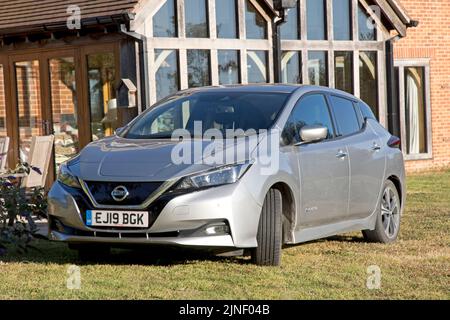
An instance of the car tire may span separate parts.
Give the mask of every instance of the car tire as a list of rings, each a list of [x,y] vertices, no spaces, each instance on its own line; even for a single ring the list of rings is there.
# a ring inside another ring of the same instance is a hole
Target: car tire
[[[363,230],[363,235],[366,241],[370,242],[387,243],[391,243],[397,240],[400,228],[401,216],[401,200],[397,189],[393,182],[389,180],[387,180],[384,185],[381,199],[379,205],[379,213],[378,213],[374,230]]]
[[[70,247],[78,251],[78,257],[80,261],[91,262],[96,261],[100,261],[106,259],[110,254],[110,247],[105,245],[104,245],[83,244],[85,245],[78,245]]]
[[[282,243],[283,239],[282,234],[282,196],[280,191],[275,189],[271,189],[266,196],[262,210],[258,227],[257,238],[258,247],[252,250],[252,262],[257,265],[264,266],[279,266],[281,263]]]

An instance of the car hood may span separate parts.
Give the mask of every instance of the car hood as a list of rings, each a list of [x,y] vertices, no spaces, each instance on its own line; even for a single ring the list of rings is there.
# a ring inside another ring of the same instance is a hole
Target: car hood
[[[127,139],[115,136],[91,143],[83,149],[75,161],[69,162],[69,169],[77,176],[83,180],[92,181],[165,181],[178,178],[224,165],[232,164],[241,161],[250,160],[252,152],[258,144],[258,135],[235,140],[222,140],[218,142],[195,140],[183,142],[167,140],[149,140]],[[191,150],[191,161],[183,161],[186,163],[180,163],[180,159],[173,161],[173,154],[184,155],[184,150]],[[222,155],[231,148],[236,149],[236,158],[228,159]],[[213,159],[223,159],[228,160],[218,163],[214,163]],[[244,145],[255,145],[252,151]],[[195,152],[194,148],[204,151]],[[199,155],[194,160],[194,154]]]

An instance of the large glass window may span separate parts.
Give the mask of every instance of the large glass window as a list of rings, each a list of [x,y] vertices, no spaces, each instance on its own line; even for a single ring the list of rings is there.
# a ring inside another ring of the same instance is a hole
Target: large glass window
[[[361,51],[359,57],[360,79],[360,98],[368,104],[371,108],[374,114],[378,117],[378,86],[377,75],[378,71],[377,64],[377,51]]]
[[[339,133],[344,136],[352,134],[357,132],[360,130],[360,126],[355,108],[353,102],[347,99],[335,96],[331,96],[331,99],[333,111],[338,127]]]
[[[336,51],[334,59],[335,59],[335,88],[353,94],[353,51]]]
[[[91,120],[92,140],[94,141],[114,134],[115,129],[119,127],[118,123],[116,91],[116,78],[115,55],[112,53],[96,53],[87,56],[88,68],[89,101]]]
[[[57,168],[61,163],[66,161],[79,152],[79,129],[77,116],[78,112],[77,90],[76,86],[75,59],[72,57],[66,57],[62,58],[49,59],[49,65],[51,92],[51,101],[52,111],[53,129],[55,137],[55,161]]]
[[[299,2],[297,2],[297,4],[295,8],[293,8],[289,9],[287,17],[287,21],[281,26],[281,39],[290,40],[297,40],[301,38],[300,34],[299,7]]]
[[[267,51],[248,51],[247,54],[248,83],[268,83],[268,66],[267,62],[268,58],[267,55],[268,55]]]
[[[7,126],[6,113],[5,90],[4,74],[4,70],[2,65],[0,65],[0,137],[4,137],[7,136],[7,129],[6,124]],[[1,159],[1,154],[0,157]]]
[[[415,154],[422,154],[428,152],[427,139],[427,122],[425,88],[425,67],[404,67],[404,76],[405,82],[404,86],[405,104],[405,116],[406,138],[406,151],[408,155]]]
[[[186,37],[191,38],[208,38],[209,34],[207,10],[207,0],[185,0],[185,11]]]
[[[217,38],[237,38],[238,33],[237,12],[237,0],[216,0],[216,12],[217,34]]]
[[[303,97],[294,108],[287,122],[282,134],[282,138],[285,144],[291,144],[301,142],[300,131],[304,126],[319,125],[328,128],[328,139],[332,138],[334,134],[331,118],[325,97],[321,94],[314,94]]]
[[[235,50],[218,50],[218,57],[219,79],[219,85],[235,84],[239,83],[240,76],[239,59],[239,52]]]
[[[324,86],[328,86],[328,62],[327,64],[328,57],[328,53],[325,51],[309,51],[308,54],[308,72],[309,82],[311,85]]]
[[[334,40],[352,40],[352,18],[351,10],[352,6],[351,4],[351,0],[333,0],[333,18],[334,24],[333,28],[334,32]]]
[[[166,0],[165,2],[158,12],[154,15],[153,20],[153,33],[155,37],[177,37],[177,29],[176,4],[176,0]]]
[[[179,82],[178,59],[178,50],[167,50],[155,49],[155,69],[157,70],[155,76],[157,100],[162,99],[178,91],[179,89]]]
[[[377,34],[376,30],[376,26],[373,20],[367,12],[365,8],[360,4],[359,3],[358,10],[358,18],[359,36],[359,40],[362,41],[375,41],[376,39]]]
[[[210,50],[187,50],[188,76],[188,82],[189,88],[207,86],[211,85],[210,66]]]
[[[246,0],[246,35],[247,39],[267,39],[267,22],[264,18],[258,11],[252,3],[248,0]]]
[[[326,0],[306,0],[307,18],[307,36],[308,40],[326,40],[327,38],[326,25],[327,27],[326,18]]]
[[[302,83],[301,57],[301,52],[297,51],[286,51],[282,53],[281,63],[282,67],[282,81],[285,83],[291,83],[298,84]]]
[[[40,68],[39,61],[35,60],[30,61],[23,61],[14,63],[16,79],[17,97],[17,113],[19,120],[19,141],[20,157],[23,161],[27,161],[31,145],[32,136],[39,136],[44,134],[44,125],[42,113],[40,78]]]

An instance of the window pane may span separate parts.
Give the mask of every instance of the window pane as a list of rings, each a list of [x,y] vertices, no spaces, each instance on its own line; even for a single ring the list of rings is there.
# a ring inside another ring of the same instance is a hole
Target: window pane
[[[358,16],[359,36],[359,40],[364,41],[375,41],[376,39],[376,27],[374,24],[373,20],[369,15],[365,9],[361,4],[359,4],[358,9]]]
[[[209,32],[207,14],[207,5],[206,0],[185,0],[186,37],[191,38],[205,38],[209,37]]]
[[[407,147],[407,154],[414,154],[427,153],[428,148],[427,145],[427,130],[426,126],[427,118],[426,113],[425,90],[425,68],[421,67],[406,67],[404,73],[405,71],[405,111]]]
[[[98,54],[92,54],[87,57],[88,63],[88,71],[89,101],[91,120],[92,140],[97,140],[107,136],[113,135],[114,130],[118,128],[117,109],[116,90],[115,86],[116,80],[115,57],[113,53],[100,53]]]
[[[326,86],[328,85],[328,64],[327,62],[328,56],[327,52],[323,51],[310,51],[308,54],[308,70],[309,82],[311,85]]]
[[[282,62],[281,60],[282,68],[282,81],[285,83],[290,83],[299,84],[302,82],[301,59],[301,52],[295,51],[286,51],[282,53]]]
[[[333,0],[333,16],[334,26],[333,25],[334,32],[334,40],[352,40],[352,25],[351,20],[352,22],[351,15],[351,0]]]
[[[335,51],[335,88],[353,94],[353,51]]]
[[[194,87],[208,86],[211,85],[210,74],[210,54],[209,50],[187,50],[188,74],[188,82],[189,88]]]
[[[237,5],[236,0],[216,0],[216,10],[217,32],[217,38],[237,38]]]
[[[157,13],[153,16],[153,32],[155,37],[177,37],[177,20],[175,6],[175,0],[167,0]]]
[[[34,60],[30,61],[17,62],[14,64],[16,77],[17,97],[17,113],[19,120],[19,143],[20,157],[23,161],[27,161],[31,145],[31,140],[33,136],[44,135],[43,124],[43,120],[41,108],[40,79],[40,68],[38,60]]]
[[[55,157],[56,167],[59,168],[59,165],[75,155],[79,152],[79,130],[77,118],[78,110],[75,65],[75,59],[72,57],[67,57],[63,58],[49,59],[49,66],[51,90],[51,100],[53,127],[55,138]]]
[[[354,105],[352,101],[342,98],[334,96],[331,96],[331,99],[333,111],[339,129],[339,133],[344,136],[358,132],[360,129],[360,127],[355,109],[354,110]]]
[[[247,54],[248,81],[250,83],[268,83],[267,57],[267,51],[248,51]]]
[[[4,66],[0,65],[0,137],[6,137],[7,135],[7,130],[6,123],[7,125],[6,115],[6,111],[5,92],[4,71],[3,67]],[[1,159],[0,161],[1,164]],[[1,154],[0,157],[1,158]]]
[[[178,91],[179,89],[179,83],[178,60],[178,54],[177,50],[165,50],[155,49],[155,67],[157,71],[155,76],[156,84],[156,90],[157,100],[160,100]]]
[[[299,4],[297,1],[297,4],[295,8],[293,8],[289,9],[288,13],[287,20],[284,24],[281,25],[281,39],[291,40],[295,40],[300,39],[299,15]]]
[[[307,36],[308,40],[327,40],[326,25],[326,7],[325,0],[307,0],[306,4],[307,10]]]
[[[315,125],[320,125],[328,128],[328,139],[333,137],[333,128],[327,104],[324,96],[320,94],[315,94],[304,97],[295,107],[287,122],[284,130],[283,131],[282,137],[285,143],[288,144],[296,143],[301,141],[300,134],[299,136],[300,131],[304,126]]]
[[[361,51],[359,57],[360,79],[360,98],[370,106],[374,114],[378,117],[378,92],[377,69],[377,51]]]
[[[239,65],[239,55],[238,51],[234,50],[218,50],[219,78],[219,84],[221,85],[232,84],[236,84],[240,82],[239,79],[240,70]]]
[[[257,10],[249,0],[246,0],[246,35],[247,39],[267,39],[267,21],[263,17]]]

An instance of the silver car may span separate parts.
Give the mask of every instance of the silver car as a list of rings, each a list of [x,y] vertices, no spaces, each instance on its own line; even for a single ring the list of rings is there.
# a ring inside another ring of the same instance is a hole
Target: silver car
[[[405,204],[404,163],[399,139],[388,132],[378,123],[370,108],[362,101],[344,92],[321,87],[285,85],[255,85],[189,89],[168,97],[136,118],[125,127],[117,130],[114,136],[91,143],[77,156],[60,167],[58,177],[49,194],[49,235],[52,240],[66,242],[84,258],[109,252],[110,246],[165,245],[205,249],[217,252],[235,251],[242,248],[251,253],[253,262],[259,265],[280,265],[282,245],[300,243],[343,233],[361,230],[368,241],[388,243],[396,240],[399,232],[401,215]]]

